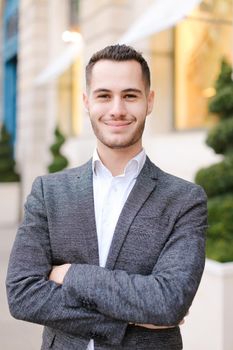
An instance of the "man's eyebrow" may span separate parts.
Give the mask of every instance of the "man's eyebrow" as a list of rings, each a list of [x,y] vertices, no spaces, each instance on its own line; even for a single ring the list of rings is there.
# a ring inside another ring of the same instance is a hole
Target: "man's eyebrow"
[[[141,94],[143,94],[141,90],[136,88],[127,88],[123,90],[120,92],[125,93],[135,93],[143,95]],[[109,89],[103,88],[99,88],[95,90],[94,89],[93,94],[104,93],[109,93],[113,92]]]
[[[140,89],[134,88],[129,88],[125,89],[121,92],[128,93],[130,92],[135,93],[142,94],[142,91]]]
[[[94,89],[93,94],[102,93],[100,92],[110,93],[111,91],[111,90],[103,88],[100,88],[95,90]]]

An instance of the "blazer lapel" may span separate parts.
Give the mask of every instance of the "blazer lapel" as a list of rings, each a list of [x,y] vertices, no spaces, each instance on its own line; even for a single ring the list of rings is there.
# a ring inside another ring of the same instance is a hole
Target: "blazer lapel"
[[[112,242],[106,264],[106,268],[113,269],[122,246],[131,224],[138,212],[145,202],[153,190],[155,189],[157,177],[156,167],[150,161],[148,157],[146,162],[141,172],[138,177],[136,182],[123,208],[116,226]]]
[[[92,162],[91,160],[81,167],[78,175],[77,198],[77,219],[82,223],[82,227],[80,234],[82,238],[83,245],[83,249],[87,252],[88,259],[87,263],[94,265],[99,265],[99,261],[98,244],[96,226],[95,220],[94,199],[93,192],[92,169]]]

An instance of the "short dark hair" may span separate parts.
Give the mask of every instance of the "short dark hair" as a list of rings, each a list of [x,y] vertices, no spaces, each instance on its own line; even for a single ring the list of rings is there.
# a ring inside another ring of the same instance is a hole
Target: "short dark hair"
[[[124,44],[122,45],[117,44],[117,45],[108,46],[101,50],[93,54],[88,63],[86,67],[86,82],[89,87],[91,79],[91,75],[93,67],[98,61],[103,60],[110,60],[119,62],[124,61],[135,60],[140,64],[142,71],[142,76],[145,83],[146,88],[150,90],[150,83],[151,85],[150,76],[150,70],[146,61],[143,57],[141,53],[137,51],[133,48]]]

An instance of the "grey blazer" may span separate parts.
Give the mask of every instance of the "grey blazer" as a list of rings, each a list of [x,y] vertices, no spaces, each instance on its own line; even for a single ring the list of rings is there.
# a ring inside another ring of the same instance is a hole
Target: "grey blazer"
[[[112,349],[179,350],[183,348],[179,327],[161,330],[151,330],[136,326],[128,323],[149,323],[159,325],[178,325],[189,309],[198,287],[204,267],[205,255],[205,231],[207,223],[206,197],[203,190],[198,186],[163,172],[147,159],[128,198],[119,218],[105,268],[99,267],[98,249],[94,209],[91,160],[83,166],[58,173],[39,177],[35,180],[25,206],[25,217],[17,233],[10,259],[7,278],[7,289],[10,311],[15,318],[44,325],[42,349],[68,350],[73,349],[86,349],[89,339],[94,338],[95,350]],[[59,265],[65,263],[72,263],[62,286],[48,280],[48,276],[53,265]]]

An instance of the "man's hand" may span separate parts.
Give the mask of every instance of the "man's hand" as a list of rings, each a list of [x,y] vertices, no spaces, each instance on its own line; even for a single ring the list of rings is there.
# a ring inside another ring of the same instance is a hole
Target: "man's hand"
[[[159,326],[151,324],[133,324],[136,326],[143,327],[149,329],[164,329],[173,328],[177,327],[175,325],[173,326]],[[185,319],[183,319],[179,324],[179,326],[185,323]],[[188,312],[186,316],[190,313]],[[132,324],[131,322],[130,324]]]
[[[151,324],[135,324],[135,326],[137,326],[149,329],[164,329],[173,328],[177,326],[158,326]]]
[[[48,279],[57,283],[58,284],[63,284],[63,281],[65,276],[71,265],[72,264],[62,264],[64,265],[57,266],[53,266],[53,267],[49,275]]]

